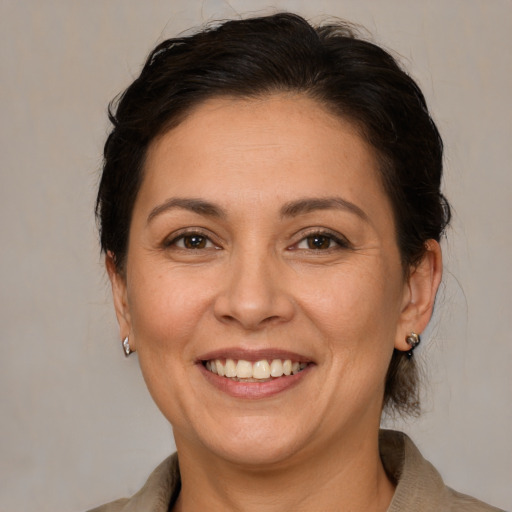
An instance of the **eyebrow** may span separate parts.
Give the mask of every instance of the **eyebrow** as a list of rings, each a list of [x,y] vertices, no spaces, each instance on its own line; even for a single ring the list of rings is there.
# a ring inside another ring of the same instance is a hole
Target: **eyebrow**
[[[281,208],[281,217],[293,217],[306,214],[315,211],[333,209],[347,211],[356,215],[366,222],[369,222],[368,216],[360,207],[355,204],[340,197],[328,197],[324,198],[304,198],[293,201],[286,204]]]
[[[368,217],[362,209],[353,203],[340,197],[328,197],[326,198],[303,198],[286,203],[281,209],[280,213],[282,217],[294,217],[320,210],[336,209],[351,212],[367,222],[369,221]],[[210,202],[201,199],[193,198],[169,198],[161,204],[152,209],[147,219],[148,224],[157,216],[165,212],[175,209],[184,209],[198,214],[212,217],[223,218],[228,217],[224,209]]]
[[[175,209],[184,209],[200,215],[223,218],[227,216],[224,210],[218,206],[205,200],[193,198],[169,198],[161,204],[152,209],[147,219],[147,223],[150,223],[154,218],[163,213]]]

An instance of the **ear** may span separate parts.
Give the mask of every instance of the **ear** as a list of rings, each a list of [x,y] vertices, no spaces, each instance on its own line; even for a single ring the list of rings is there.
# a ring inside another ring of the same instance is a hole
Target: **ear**
[[[121,340],[132,333],[131,326],[131,322],[128,304],[127,295],[126,277],[119,270],[116,266],[113,253],[108,250],[105,260],[106,269],[110,280],[114,304],[116,315],[120,330],[120,338]],[[135,340],[130,337],[130,347],[132,351],[135,351]]]
[[[395,341],[395,348],[401,351],[408,351],[410,348],[406,341],[406,336],[413,332],[420,334],[426,327],[432,315],[436,295],[442,276],[442,258],[441,249],[437,241],[431,239],[426,242],[426,251],[420,262],[410,269],[410,273],[406,283],[403,303]]]

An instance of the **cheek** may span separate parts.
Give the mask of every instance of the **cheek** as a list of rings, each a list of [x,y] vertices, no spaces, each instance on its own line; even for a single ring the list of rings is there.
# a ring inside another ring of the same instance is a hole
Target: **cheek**
[[[386,359],[393,349],[397,324],[400,315],[402,286],[400,268],[390,268],[383,264],[374,265],[353,265],[341,266],[326,275],[319,274],[308,281],[312,286],[303,287],[297,292],[302,309],[327,340],[333,357],[345,356],[353,360],[355,354],[364,355],[368,364],[371,360],[380,361]]]
[[[387,278],[385,272],[365,271],[352,267],[327,277],[323,280],[316,280],[314,293],[304,294],[307,301],[323,316],[326,323],[333,322],[338,322],[344,319],[349,320],[346,325],[357,324],[357,319],[364,321],[366,317],[386,317],[390,314],[396,316],[400,301],[400,292],[392,277]]]
[[[214,286],[205,286],[204,282],[210,282],[201,272],[188,270],[179,272],[164,269],[159,272],[156,268],[152,271],[145,268],[143,274],[134,270],[132,281],[138,284],[132,289],[128,290],[129,304],[131,316],[133,333],[137,343],[137,349],[141,356],[151,353],[157,353],[160,358],[173,358],[177,351],[186,351],[188,342],[200,319],[211,302]]]
[[[386,377],[393,352],[400,309],[400,278],[395,279],[383,270],[358,272],[353,268],[348,272],[340,275],[338,283],[333,282],[329,293],[325,293],[321,306],[316,307],[317,325],[323,325],[333,370],[332,377],[337,396],[335,400],[346,406],[351,403],[355,411],[380,410]]]
[[[212,286],[204,287],[204,275],[199,272],[174,272],[167,268],[156,270],[149,266],[143,266],[143,272],[133,271],[131,282],[137,285],[128,291],[132,328],[141,371],[151,396],[165,417],[174,425],[186,424],[187,401],[190,394],[190,369],[194,366],[197,347],[198,333],[203,332],[198,325],[211,304]]]

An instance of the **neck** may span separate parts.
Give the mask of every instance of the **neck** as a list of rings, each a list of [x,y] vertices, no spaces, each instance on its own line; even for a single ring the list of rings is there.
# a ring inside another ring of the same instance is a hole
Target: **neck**
[[[190,512],[200,510],[218,511],[275,512],[290,509],[299,512],[314,510],[331,511],[341,510],[382,512],[386,511],[392,498],[394,487],[385,472],[379,455],[377,431],[370,435],[350,438],[345,437],[323,452],[313,449],[308,455],[296,456],[271,467],[246,468],[211,455],[203,453],[176,438],[182,479],[182,489],[174,512]]]

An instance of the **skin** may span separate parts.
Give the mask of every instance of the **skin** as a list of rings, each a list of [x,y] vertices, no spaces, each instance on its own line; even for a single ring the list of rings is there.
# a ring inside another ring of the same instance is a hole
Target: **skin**
[[[154,400],[173,427],[184,484],[175,510],[303,510],[387,510],[394,489],[382,466],[378,452],[378,437],[385,377],[393,349],[408,350],[405,338],[410,331],[421,332],[429,321],[442,270],[439,244],[429,240],[423,262],[404,273],[396,240],[392,208],[381,184],[373,151],[349,123],[330,114],[315,101],[298,95],[275,95],[256,100],[212,99],[197,107],[179,126],[155,140],[149,148],[144,179],[134,207],[125,271],[116,271],[111,254],[106,257],[122,337],[129,335],[131,348],[137,351],[143,375]],[[214,350],[228,354],[236,349],[250,354],[257,350],[293,351],[310,364],[294,385],[269,396],[253,398],[247,385],[235,397],[212,384],[198,359]],[[303,200],[337,198],[338,202],[317,208]],[[208,209],[177,201],[190,198],[209,203]],[[311,248],[314,235],[321,236],[321,249]],[[201,248],[186,248],[194,239]]]

